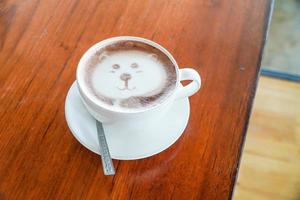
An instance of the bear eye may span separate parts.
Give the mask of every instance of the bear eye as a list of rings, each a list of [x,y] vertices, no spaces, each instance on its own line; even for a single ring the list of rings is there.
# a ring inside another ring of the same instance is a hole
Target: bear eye
[[[121,65],[116,64],[112,65],[112,68],[115,69],[119,69],[121,67],[119,66]]]
[[[138,68],[138,64],[136,63],[132,63],[131,66],[131,68],[135,68],[133,69]]]

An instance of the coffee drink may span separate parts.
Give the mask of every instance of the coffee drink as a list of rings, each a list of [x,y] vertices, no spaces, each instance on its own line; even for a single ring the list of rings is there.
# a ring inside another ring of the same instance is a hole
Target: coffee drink
[[[173,93],[176,86],[177,75],[176,68],[168,56],[158,49],[143,42],[125,40],[114,42],[96,50],[94,53],[85,64],[84,73],[84,83],[88,89],[88,93],[96,97],[99,103],[112,110],[142,110],[147,109],[161,103]]]

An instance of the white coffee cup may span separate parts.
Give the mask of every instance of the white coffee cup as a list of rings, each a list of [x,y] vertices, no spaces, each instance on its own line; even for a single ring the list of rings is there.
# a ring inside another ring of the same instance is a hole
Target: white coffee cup
[[[201,85],[201,78],[197,71],[191,68],[180,69],[172,55],[164,48],[158,44],[150,40],[138,37],[126,36],[120,36],[107,39],[95,44],[84,53],[77,67],[76,75],[78,88],[83,102],[89,113],[95,118],[103,123],[112,123],[116,126],[119,126],[121,131],[124,128],[132,130],[140,130],[146,128],[151,125],[154,121],[161,119],[164,113],[169,110],[174,101],[191,96],[199,90]],[[171,95],[162,102],[152,107],[141,110],[113,110],[103,106],[98,103],[94,96],[90,94],[84,80],[84,73],[85,65],[90,57],[94,55],[97,50],[106,46],[112,43],[125,40],[141,42],[152,46],[158,49],[166,55],[172,62],[176,69],[176,86]],[[184,80],[192,80],[189,84],[183,87],[181,86],[180,81]]]

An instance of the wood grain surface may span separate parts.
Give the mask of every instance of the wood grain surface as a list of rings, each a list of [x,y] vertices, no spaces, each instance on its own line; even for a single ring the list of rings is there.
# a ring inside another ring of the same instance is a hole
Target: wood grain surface
[[[300,198],[300,124],[300,83],[264,77],[260,77],[257,92],[250,121],[239,173],[236,189],[234,193],[235,200],[299,200]]]
[[[1,0],[0,5],[0,165],[0,199],[181,199],[230,199],[232,194],[238,168],[240,156],[253,100],[272,2],[267,0],[254,1],[250,0],[215,0],[125,1],[43,0]],[[158,155],[145,159],[133,161],[114,161],[116,168],[116,175],[112,177],[104,177],[99,157],[79,144],[71,134],[64,119],[64,103],[67,91],[75,78],[76,66],[82,54],[93,44],[103,39],[119,35],[131,35],[145,37],[161,44],[171,52],[181,67],[188,66],[196,68],[202,76],[203,84],[201,91],[191,98],[191,113],[189,123],[182,137],[171,147]]]

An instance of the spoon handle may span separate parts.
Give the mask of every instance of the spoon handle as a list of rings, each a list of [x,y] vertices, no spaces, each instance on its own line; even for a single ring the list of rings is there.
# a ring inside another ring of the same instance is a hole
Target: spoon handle
[[[103,127],[102,123],[96,120],[97,132],[99,144],[101,157],[103,169],[105,175],[113,175],[115,174],[115,170],[113,164],[110,154],[109,149],[107,144]]]

